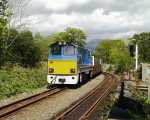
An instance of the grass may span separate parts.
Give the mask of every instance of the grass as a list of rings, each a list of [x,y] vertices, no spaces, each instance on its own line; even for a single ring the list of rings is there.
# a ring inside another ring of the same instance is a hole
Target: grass
[[[0,69],[0,99],[1,99],[15,95],[21,93],[25,92],[29,92],[35,89],[45,86],[47,83],[46,79],[47,73],[47,65],[43,63],[39,67],[32,69],[34,68],[24,68],[18,65],[12,66],[7,66]]]

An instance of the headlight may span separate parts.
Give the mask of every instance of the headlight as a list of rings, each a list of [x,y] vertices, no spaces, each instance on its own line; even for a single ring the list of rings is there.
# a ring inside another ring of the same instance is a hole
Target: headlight
[[[54,71],[54,69],[53,68],[49,68],[49,73],[53,73]]]
[[[70,73],[75,73],[75,69],[73,68],[71,68],[70,71]]]

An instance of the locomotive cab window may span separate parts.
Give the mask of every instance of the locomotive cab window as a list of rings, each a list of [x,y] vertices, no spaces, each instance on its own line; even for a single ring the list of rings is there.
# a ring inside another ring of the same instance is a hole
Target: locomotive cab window
[[[58,45],[56,46],[51,47],[51,55],[61,55],[61,46]]]
[[[64,46],[64,55],[69,55],[67,56],[71,55],[75,55],[75,47],[73,46]]]

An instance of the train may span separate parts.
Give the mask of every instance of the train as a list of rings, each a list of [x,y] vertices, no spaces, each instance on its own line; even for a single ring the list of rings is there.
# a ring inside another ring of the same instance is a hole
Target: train
[[[48,69],[47,78],[48,86],[55,85],[76,85],[82,83],[85,77],[91,78],[95,76],[101,72],[101,64],[99,64],[99,61],[95,58],[97,57],[92,56],[91,51],[90,49],[74,44],[66,42],[57,42],[50,45],[48,51],[48,63],[47,65]]]

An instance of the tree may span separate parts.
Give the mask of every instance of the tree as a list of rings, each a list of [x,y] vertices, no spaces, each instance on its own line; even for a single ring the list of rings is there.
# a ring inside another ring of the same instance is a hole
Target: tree
[[[6,63],[7,61],[11,62],[15,62],[14,48],[14,44],[15,44],[14,40],[19,39],[19,32],[15,29],[10,29],[9,31],[9,35],[7,39],[4,40],[7,41],[6,44],[5,48],[6,47],[5,51],[7,58]]]
[[[22,10],[23,12],[23,4],[24,6],[26,2],[25,1],[15,0],[12,1],[8,0],[0,0],[0,67],[6,63],[6,61],[7,63],[11,54],[10,52],[12,47],[13,43],[18,36],[17,35],[19,34],[16,34],[16,36],[12,38],[11,36],[12,30],[13,28],[13,30],[17,29],[21,29],[23,25],[21,22],[21,18],[23,17],[22,14],[23,16]]]
[[[40,54],[41,58],[41,60],[44,61],[48,60],[47,59],[48,52],[48,48],[51,43],[53,43],[52,39],[49,38],[49,40],[46,36],[45,38],[41,33],[36,33],[34,39],[34,44],[38,47],[41,52],[41,56]]]
[[[40,32],[37,32],[34,37],[34,40],[39,41],[41,41],[46,40],[46,36],[45,38]]]
[[[86,44],[85,39],[86,41],[86,36],[84,32],[81,30],[77,28],[67,28],[64,32],[60,32],[53,35],[52,34],[51,40],[52,38],[54,42],[61,41],[69,42],[75,44],[79,45],[80,46],[84,46]]]
[[[116,72],[120,72],[122,73],[123,71],[127,71],[131,68],[132,64],[132,57],[131,59],[130,54],[127,48],[122,40],[104,40],[98,44],[95,50],[95,53],[94,54],[100,59],[102,59],[102,61],[108,64],[113,64],[115,67]]]
[[[41,53],[39,48],[34,44],[32,33],[29,31],[23,31],[24,28],[24,23],[22,23],[23,11],[25,5],[26,7],[27,0],[23,1],[17,0],[9,1],[5,0],[1,0],[0,3],[0,67],[6,63],[9,62],[16,62],[26,67],[27,66],[35,66],[40,60],[40,55]],[[17,31],[21,29],[22,30],[21,34]]]
[[[97,46],[96,45],[95,53],[94,51],[95,56],[99,57],[98,58],[103,60],[103,62],[108,63],[110,63],[110,53],[112,42],[112,40],[104,40],[100,42],[99,42]]]
[[[116,72],[124,73],[122,72],[127,71],[129,71],[130,70],[132,66],[131,67],[132,63],[132,58],[130,56],[129,51],[125,48],[121,50],[120,50],[116,47],[117,48],[112,48],[111,51],[110,58],[111,64],[115,65]]]
[[[41,59],[41,52],[39,48],[34,44],[32,33],[29,31],[22,31],[19,35],[19,36],[16,40],[15,38],[13,53],[15,61],[25,67],[33,67],[37,65],[37,63],[39,63]]]
[[[85,44],[86,37],[85,33],[81,30],[76,28],[67,28],[66,31],[67,36],[66,36],[68,41],[79,45],[82,46],[86,45]]]
[[[8,1],[6,0],[1,0],[0,3],[0,67],[4,64],[7,59],[6,50],[7,52],[6,48],[7,49],[6,47],[7,41],[6,41],[8,29],[8,25],[7,27],[8,23],[8,19],[11,14],[10,13],[8,5]]]
[[[12,28],[19,30],[25,30],[27,27],[27,23],[28,25],[30,21],[22,19],[24,18],[28,18],[29,16],[27,13],[27,9],[28,5],[30,2],[30,0],[9,0],[9,9],[10,9],[12,14],[10,18],[9,16],[9,27]]]
[[[150,32],[142,32],[144,33],[136,34],[132,37],[132,39],[130,39],[133,41],[130,41],[134,44],[137,44],[134,42],[137,42],[139,50],[139,58],[140,62],[150,62]],[[136,40],[132,40],[133,39],[134,39]]]

